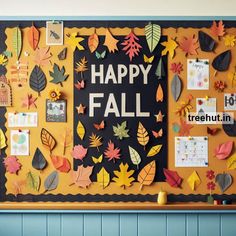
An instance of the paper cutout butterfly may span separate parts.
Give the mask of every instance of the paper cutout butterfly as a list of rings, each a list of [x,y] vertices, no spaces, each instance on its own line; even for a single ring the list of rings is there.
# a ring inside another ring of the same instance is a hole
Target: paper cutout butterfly
[[[85,84],[84,80],[81,80],[81,82],[77,81],[77,84],[74,84],[77,89],[80,90],[85,88]]]
[[[102,154],[97,158],[92,156],[92,159],[95,164],[101,163],[103,159],[103,154]]]
[[[163,136],[163,129],[161,128],[158,132],[154,131],[152,131],[152,133],[155,138],[159,138]]]
[[[105,128],[105,124],[104,119],[103,122],[102,120],[100,124],[93,123],[95,124],[93,124],[96,129],[99,130],[103,130]]]
[[[154,58],[154,56],[149,57],[149,59],[144,53],[143,58],[145,63],[151,64],[153,62]]]
[[[97,59],[104,59],[106,56],[106,50],[104,50],[104,51],[100,53],[97,51],[95,53]]]

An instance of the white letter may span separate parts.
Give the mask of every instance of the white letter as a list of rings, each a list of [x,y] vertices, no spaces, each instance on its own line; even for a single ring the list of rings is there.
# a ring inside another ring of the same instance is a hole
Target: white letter
[[[141,109],[141,100],[140,93],[136,93],[136,117],[150,117],[150,113],[148,112],[142,112]]]
[[[121,117],[133,117],[135,116],[134,112],[126,112],[126,95],[127,94],[123,93],[121,95]]]
[[[139,65],[130,64],[129,67],[129,83],[132,84],[134,83],[134,78],[138,76],[140,71],[139,67],[137,66]]]
[[[105,79],[105,84],[108,84],[109,80],[111,79],[115,85],[117,83],[115,75],[113,68],[114,67],[110,64],[108,67]]]
[[[115,98],[113,93],[110,93],[108,99],[106,107],[104,114],[104,117],[107,117],[109,113],[115,113],[116,118],[117,117],[120,117],[119,111],[117,105]]]
[[[91,83],[94,84],[96,83],[96,77],[100,77],[100,84],[103,84],[104,82],[104,72],[103,74],[104,70],[104,65],[99,65],[99,71],[96,72],[95,69],[96,71],[96,65],[92,64],[91,67]]]
[[[100,98],[104,97],[104,94],[102,93],[90,93],[89,96],[89,117],[94,117],[94,108],[97,108],[95,107],[99,108],[101,107],[101,103],[95,103],[94,99],[96,98]]]
[[[118,79],[118,84],[122,84],[122,80],[124,76],[125,77],[127,74],[128,70],[126,66],[122,64],[118,64],[118,76],[117,81]]]
[[[145,70],[144,66],[141,64],[139,64],[141,70],[143,74],[143,84],[148,84],[148,74],[152,66],[152,65],[149,64]]]

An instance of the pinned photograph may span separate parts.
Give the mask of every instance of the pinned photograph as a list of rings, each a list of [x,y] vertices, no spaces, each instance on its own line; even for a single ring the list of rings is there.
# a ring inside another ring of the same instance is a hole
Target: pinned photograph
[[[63,21],[47,21],[46,24],[46,45],[63,45],[63,34],[64,30],[63,25]]]
[[[62,100],[52,101],[48,99],[46,101],[46,121],[49,122],[66,122],[66,100]]]

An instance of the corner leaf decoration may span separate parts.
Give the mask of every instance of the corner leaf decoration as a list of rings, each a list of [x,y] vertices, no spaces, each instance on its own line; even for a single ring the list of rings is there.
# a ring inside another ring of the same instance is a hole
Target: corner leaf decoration
[[[118,51],[117,44],[120,41],[116,39],[115,39],[110,32],[108,28],[107,27],[106,31],[104,44],[102,45],[105,45],[108,49],[110,53],[115,53],[115,51]]]
[[[152,53],[158,44],[160,40],[161,36],[161,27],[159,25],[155,24],[153,24],[150,22],[149,24],[145,26],[145,33],[146,39],[150,52]]]
[[[29,44],[34,51],[37,47],[39,42],[40,33],[38,29],[33,25],[32,25],[29,29],[27,33],[27,36]]]
[[[229,157],[232,151],[234,143],[233,141],[227,141],[227,142],[220,144],[216,147],[214,151],[215,157],[216,157],[220,160],[223,160]]]
[[[179,101],[178,100],[182,91],[182,83],[178,75],[179,74],[175,74],[171,82],[171,92],[173,97],[175,101]]]
[[[92,182],[91,183],[90,177],[92,173],[93,169],[93,166],[89,166],[85,167],[82,165],[81,165],[77,167],[77,171],[72,171],[71,174],[72,179],[74,184],[79,187],[85,188],[89,187]]]
[[[77,128],[77,133],[80,139],[83,140],[83,139],[85,135],[85,130],[84,126],[81,121],[78,121]]]
[[[131,31],[129,35],[126,36],[124,42],[121,43],[122,46],[125,46],[121,49],[126,52],[126,55],[128,55],[131,63],[134,57],[139,55],[140,50],[142,47],[138,42],[139,40],[137,36]]]
[[[168,52],[171,59],[173,59],[175,55],[175,50],[178,46],[178,45],[174,39],[168,38],[168,40],[161,43],[161,45],[165,47],[164,51],[163,49],[161,55],[163,56],[167,55]]]
[[[84,41],[84,38],[83,37],[79,37],[77,32],[73,32],[72,34],[68,34],[66,35],[67,37],[67,44],[70,45],[71,49],[72,47],[73,52],[74,52],[76,48],[81,51],[85,49],[84,48],[81,44],[82,41]]]
[[[198,38],[194,35],[190,36],[181,38],[183,39],[179,42],[180,47],[185,54],[186,58],[189,55],[196,55],[198,54],[196,50],[197,50],[198,46]]]
[[[18,172],[21,168],[21,164],[17,158],[16,156],[8,156],[4,158],[3,162],[7,172],[11,173],[12,174],[17,174]]]
[[[157,144],[159,145],[152,146],[147,155],[147,157],[152,157],[158,154],[160,151],[162,147],[162,145],[161,144]]]
[[[37,191],[39,191],[40,185],[40,183],[41,181],[39,176],[30,171],[27,173],[26,180],[26,186],[31,189]]]
[[[22,36],[21,29],[18,27],[14,28],[13,29],[12,43],[14,52],[16,55],[18,61],[19,58],[21,53],[22,47]]]
[[[32,162],[32,166],[36,169],[39,170],[43,170],[47,165],[47,161],[42,153],[39,148],[37,148],[34,154]]]
[[[110,175],[103,166],[100,171],[97,174],[97,181],[102,188],[104,189],[109,185],[110,181]]]
[[[74,159],[78,159],[82,161],[86,156],[87,152],[88,149],[83,147],[82,145],[78,145],[74,146],[74,147],[71,154]]]
[[[44,73],[39,66],[35,65],[35,66],[32,71],[30,77],[29,84],[31,88],[32,89],[37,92],[38,92],[38,96],[40,96],[40,92],[45,89],[46,85],[46,77]]]
[[[145,149],[145,148],[149,141],[149,135],[147,131],[144,126],[143,126],[141,122],[139,122],[138,126],[137,137],[138,143],[144,147],[144,151]]]
[[[115,136],[120,140],[124,139],[122,138],[126,138],[130,137],[128,133],[129,131],[130,130],[125,128],[127,128],[127,122],[125,121],[120,124],[117,124],[117,126],[113,126],[113,128],[114,136]]]
[[[50,47],[48,46],[49,47],[38,48],[36,49],[35,54],[34,62],[39,66],[46,66],[50,64],[50,59],[52,56],[50,52]]]
[[[139,169],[139,165],[141,161],[141,159],[140,155],[135,149],[130,146],[128,146],[129,150],[130,158],[133,164],[137,166],[137,169]]]
[[[44,185],[45,190],[44,193],[48,192],[46,191],[51,191],[57,188],[59,181],[59,175],[57,171],[53,171],[51,174],[50,173],[46,179],[45,178]]]
[[[0,127],[0,156],[1,154],[1,149],[5,148],[7,146],[6,143],[6,138],[4,133]]]
[[[54,137],[50,134],[50,132],[43,128],[42,127],[41,134],[41,141],[44,147],[52,153],[52,151],[55,147],[56,145],[56,141]]]
[[[115,170],[114,172],[115,178],[114,176],[112,180],[117,184],[117,185],[121,187],[123,186],[124,188],[126,187],[130,187],[132,183],[135,179],[131,176],[134,174],[134,170],[128,170],[129,167],[127,163],[125,164],[122,163],[119,165],[120,171]]]
[[[108,146],[104,153],[105,157],[108,158],[109,161],[113,160],[114,163],[116,159],[120,159],[120,150],[119,148],[115,148],[115,147],[114,143],[110,140],[108,143]]]
[[[66,173],[70,171],[71,167],[69,160],[67,158],[55,155],[51,155],[51,160],[55,169],[61,172],[62,172]]]
[[[163,171],[164,169],[164,174],[166,178],[166,182],[172,187],[176,187],[176,188],[180,187],[182,182],[182,178],[180,177],[176,171],[169,170],[164,168]]]
[[[88,46],[91,53],[95,52],[99,44],[99,39],[97,34],[95,33],[91,35],[90,35],[88,39]]]
[[[60,69],[58,65],[54,63],[53,70],[54,71],[49,71],[50,76],[54,79],[49,82],[56,84],[60,84],[61,86],[62,88],[63,86],[62,82],[66,81],[66,79],[67,79],[69,75],[66,75],[65,72],[65,68],[64,66]]]
[[[93,133],[91,134],[93,135],[89,136],[90,145],[88,146],[91,147],[97,148],[98,152],[99,151],[99,147],[102,146],[102,137],[99,136]]]
[[[140,191],[141,191],[144,185],[148,186],[152,184],[153,181],[156,173],[156,162],[154,161],[152,161],[142,168],[143,169],[139,172],[138,177],[138,181],[140,184],[140,189],[139,187]]]
[[[166,75],[165,67],[163,63],[162,57],[160,57],[160,60],[159,60],[155,74],[157,77],[157,79],[163,79]]]

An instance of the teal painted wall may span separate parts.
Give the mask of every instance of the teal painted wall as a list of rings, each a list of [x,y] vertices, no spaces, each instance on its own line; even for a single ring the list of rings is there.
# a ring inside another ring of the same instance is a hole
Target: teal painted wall
[[[36,213],[28,211],[27,213],[22,212],[18,213],[10,213],[6,212],[0,214],[0,236],[236,236],[236,213],[226,213],[222,214],[218,213],[156,213],[149,212],[141,213],[75,213],[71,212],[67,213]]]

